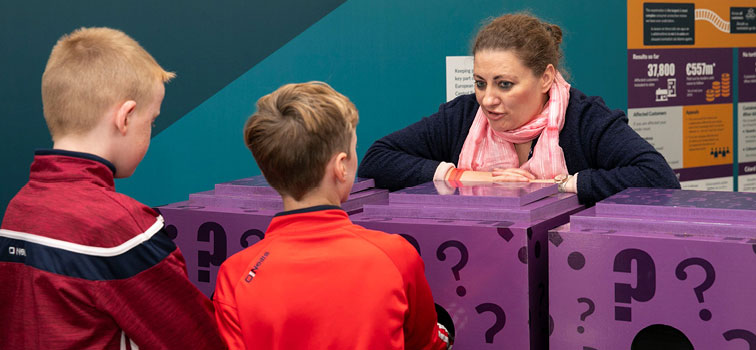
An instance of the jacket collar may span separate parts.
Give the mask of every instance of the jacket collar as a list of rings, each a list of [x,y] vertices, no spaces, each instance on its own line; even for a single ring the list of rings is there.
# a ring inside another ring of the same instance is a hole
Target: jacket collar
[[[31,168],[30,180],[46,182],[69,181],[84,180],[114,190],[114,175],[116,170],[114,165],[106,159],[93,154],[53,149],[44,149],[35,151],[35,156]]]

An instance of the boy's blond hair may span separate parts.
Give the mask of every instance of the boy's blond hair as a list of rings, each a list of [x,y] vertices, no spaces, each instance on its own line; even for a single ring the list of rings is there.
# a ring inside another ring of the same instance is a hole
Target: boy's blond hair
[[[42,97],[45,120],[54,140],[59,135],[87,133],[96,125],[103,114],[117,103],[133,100],[137,102],[137,109],[149,102],[149,98],[155,93],[155,82],[166,83],[176,75],[165,70],[136,41],[121,31],[109,28],[81,28],[60,38],[50,54],[42,79]]]
[[[357,157],[350,152],[352,133],[357,125],[359,118],[356,108],[350,100],[323,82],[310,82],[284,85],[272,93],[260,98],[257,103],[257,110],[247,121],[244,128],[244,137],[246,145],[251,151],[267,181],[282,195],[288,195],[298,201],[308,192],[319,185],[324,176],[327,163],[335,155],[340,152],[345,152],[348,157]]]

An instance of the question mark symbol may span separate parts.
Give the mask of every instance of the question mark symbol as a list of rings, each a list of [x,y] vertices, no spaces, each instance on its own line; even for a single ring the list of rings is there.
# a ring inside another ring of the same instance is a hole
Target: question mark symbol
[[[492,303],[485,303],[478,305],[475,309],[479,315],[485,312],[491,312],[496,316],[496,321],[493,326],[486,331],[485,336],[486,343],[490,344],[494,342],[493,339],[496,334],[505,326],[506,322],[506,315],[500,306]]]
[[[728,341],[735,339],[742,339],[746,341],[749,346],[749,350],[756,350],[756,336],[751,332],[747,330],[739,329],[735,329],[727,331],[723,334],[724,338]]]
[[[582,297],[584,298],[579,298],[577,299],[578,303],[584,303],[588,305],[588,309],[580,315],[580,317],[581,321],[585,321],[586,317],[594,313],[595,309],[595,305],[594,303],[591,299]],[[584,333],[584,327],[580,326],[578,326],[577,330],[580,334]]]
[[[418,253],[418,255],[421,255],[420,247],[418,242],[413,236],[406,234],[398,234],[407,240],[416,250]]]
[[[226,234],[222,226],[215,222],[205,222],[199,227],[197,235],[197,242],[210,242],[211,232],[213,237],[213,252],[211,253],[207,251],[198,251],[198,266],[201,267],[209,268],[211,264],[215,266],[220,266],[227,256],[227,245]],[[210,270],[200,269],[198,272],[198,281],[203,282],[210,282]]]
[[[175,240],[176,239],[178,235],[178,231],[175,225],[172,225],[168,224],[170,225],[165,226],[163,230],[171,239],[171,240]]]
[[[468,260],[468,250],[462,242],[454,240],[450,240],[443,243],[438,247],[437,252],[437,258],[441,261],[446,261],[446,255],[444,251],[448,248],[451,247],[457,248],[459,251],[461,256],[459,262],[451,268],[456,281],[459,281],[460,279],[459,271],[467,264]],[[462,296],[466,295],[466,290],[463,286],[459,286],[456,290],[457,295]]]
[[[615,283],[615,301],[619,303],[625,303],[629,304],[633,299],[644,303],[654,297],[656,284],[655,271],[655,264],[650,255],[644,251],[630,248],[622,251],[617,254],[614,261],[613,272],[631,273],[632,267],[632,261],[635,260],[637,267],[637,281],[635,289],[629,284],[619,283]],[[631,322],[631,307],[615,306],[615,320]]]
[[[261,230],[255,229],[252,229],[245,231],[242,235],[240,239],[240,245],[244,248],[248,247],[251,245],[248,241],[247,239],[251,236],[255,236],[259,238],[258,242],[264,238],[264,234]]]
[[[706,274],[706,277],[703,283],[693,289],[699,303],[703,303],[704,299],[703,292],[709,289],[714,283],[716,275],[713,266],[705,259],[695,257],[683,260],[676,268],[675,273],[676,277],[681,281],[687,279],[687,274],[684,269],[692,265],[697,265],[703,268]],[[712,316],[711,312],[707,309],[702,309],[699,314],[700,318],[705,321],[709,321]]]
[[[544,303],[544,299],[546,294],[544,282],[541,283],[539,283],[538,288],[540,292],[539,293],[540,297],[539,298],[539,302],[538,307],[539,305],[540,310],[539,314],[543,316],[546,311],[548,308],[546,304]]]

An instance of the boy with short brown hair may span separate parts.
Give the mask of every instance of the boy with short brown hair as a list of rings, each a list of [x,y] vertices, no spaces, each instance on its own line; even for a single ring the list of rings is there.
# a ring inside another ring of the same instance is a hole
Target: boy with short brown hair
[[[28,182],[9,203],[0,231],[0,292],[0,321],[0,344],[10,349],[190,349],[220,349],[224,347],[212,317],[212,303],[191,284],[187,277],[183,256],[164,231],[163,219],[155,211],[131,198],[115,192],[114,178],[131,176],[149,146],[152,124],[159,113],[164,94],[164,84],[175,75],[166,71],[135,41],[121,31],[107,28],[82,28],[62,37],[53,48],[42,79],[44,115],[54,143],[53,149],[36,151]]]
[[[424,275],[423,262],[413,247],[400,236],[366,229],[352,223],[339,205],[347,199],[354,181],[357,166],[356,139],[357,111],[352,103],[325,83],[287,84],[259,100],[256,113],[249,118],[244,129],[245,140],[266,179],[282,196],[285,211],[274,216],[263,240],[226,260],[219,270],[214,301],[221,335],[231,349],[448,349],[451,345],[446,329],[438,324],[430,289]]]

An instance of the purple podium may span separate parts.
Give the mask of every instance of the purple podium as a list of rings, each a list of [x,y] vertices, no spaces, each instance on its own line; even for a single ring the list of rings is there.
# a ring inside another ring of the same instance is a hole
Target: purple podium
[[[665,344],[666,348],[673,348],[671,344],[690,345],[696,349],[739,350],[756,350],[756,304],[753,297],[756,292],[756,194],[631,188],[600,202],[593,208],[571,216],[570,223],[550,232],[549,265],[551,330],[550,343],[552,349],[618,349]]]
[[[226,258],[261,240],[273,216],[283,210],[282,200],[275,190],[267,184],[263,176],[262,175],[215,185],[215,190],[191,194],[188,200],[155,208],[165,218],[166,228],[185,257],[189,279],[208,297],[213,293],[218,269]],[[361,212],[365,203],[387,203],[388,191],[373,188],[375,182],[371,179],[357,179],[348,200],[342,206],[350,215]]]
[[[574,194],[559,194],[555,184],[484,184],[450,189],[443,184],[426,183],[389,194],[389,205],[364,205],[362,213],[351,216],[353,222],[368,228],[402,235],[417,249],[424,261],[426,275],[432,290],[435,302],[444,307],[451,315],[456,329],[455,349],[547,349],[548,325],[547,235],[549,230],[567,222],[569,215],[583,208]],[[440,195],[436,185],[446,193]]]

